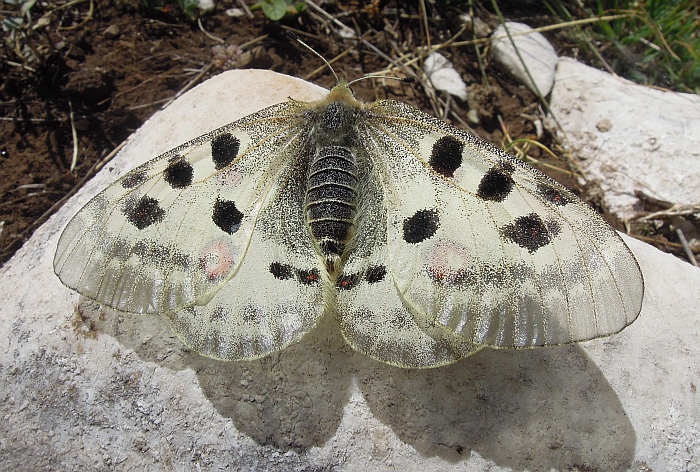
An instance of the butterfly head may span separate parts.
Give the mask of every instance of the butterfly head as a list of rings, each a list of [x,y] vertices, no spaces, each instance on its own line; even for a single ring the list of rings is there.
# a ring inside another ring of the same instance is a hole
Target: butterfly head
[[[354,97],[354,94],[348,82],[344,80],[340,80],[331,90],[325,101],[332,102],[339,102],[346,103],[352,106],[359,107],[362,103]]]

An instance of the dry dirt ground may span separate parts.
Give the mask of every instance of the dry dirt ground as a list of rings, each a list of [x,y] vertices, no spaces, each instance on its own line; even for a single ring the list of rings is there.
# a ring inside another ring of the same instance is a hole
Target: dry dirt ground
[[[2,116],[0,123],[0,225],[0,264],[4,263],[57,207],[103,165],[126,138],[154,113],[183,90],[232,67],[269,69],[310,80],[329,88],[335,80],[319,59],[286,38],[284,29],[291,29],[329,60],[333,60],[338,74],[353,79],[369,73],[386,72],[398,76],[420,74],[421,60],[415,61],[412,69],[392,68],[391,57],[421,57],[420,48],[453,40],[466,41],[479,36],[484,29],[467,27],[458,15],[467,8],[457,2],[424,2],[430,10],[422,13],[418,2],[346,1],[323,5],[325,13],[309,5],[304,13],[277,21],[270,20],[259,10],[233,18],[225,12],[243,2],[219,2],[213,11],[193,20],[177,7],[149,8],[135,1],[77,0],[62,4],[37,2],[31,9],[31,21],[12,38],[6,31],[2,49],[0,97]],[[469,109],[475,109],[480,123],[470,123],[475,133],[501,147],[508,139],[535,138],[550,148],[557,148],[548,135],[537,137],[535,123],[540,113],[535,96],[489,64],[488,44],[443,48],[471,89],[473,100],[468,103],[433,94],[420,80],[413,85],[364,81],[353,88],[361,99],[395,98],[409,102],[435,115],[444,113],[446,99],[450,112],[444,118],[461,127]],[[558,22],[537,2],[500,3],[509,18],[535,27]],[[547,34],[561,55],[575,55],[578,50],[558,32]],[[499,22],[493,12],[478,4],[474,14],[492,28]],[[562,183],[581,192],[568,173],[540,168]],[[342,39],[334,18],[351,27],[361,38]],[[529,155],[542,158],[537,148],[530,148]],[[5,17],[21,15],[16,11],[3,11]],[[565,161],[555,165],[567,169]]]

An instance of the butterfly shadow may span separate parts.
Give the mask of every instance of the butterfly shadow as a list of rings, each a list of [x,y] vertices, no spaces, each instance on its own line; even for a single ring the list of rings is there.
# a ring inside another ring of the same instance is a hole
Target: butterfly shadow
[[[238,430],[261,444],[281,449],[303,451],[315,446],[321,446],[333,437],[340,426],[354,383],[358,386],[375,418],[392,429],[395,434],[425,457],[439,457],[450,462],[462,462],[474,453],[500,466],[520,470],[562,469],[576,467],[608,470],[628,468],[632,462],[637,437],[617,396],[593,361],[576,345],[540,349],[506,350],[485,349],[455,364],[437,369],[415,370],[400,369],[375,361],[355,352],[344,342],[332,320],[326,319],[299,342],[276,354],[255,361],[223,362],[205,358],[187,349],[168,328],[162,317],[143,317],[102,311],[95,328],[101,333],[113,336],[127,349],[132,349],[140,358],[175,370],[194,369],[203,392],[221,415],[232,420]],[[391,449],[375,444],[376,453],[390,459]]]
[[[206,358],[187,348],[169,328],[167,321],[164,317],[130,315],[103,308],[96,309],[91,301],[81,311],[83,315],[82,324],[89,324],[91,330],[116,338],[125,349],[133,350],[140,359],[175,370],[191,369],[196,373],[203,393],[222,416],[232,420],[238,430],[262,445],[269,445],[279,449],[303,451],[311,447],[321,445],[334,436],[339,427],[351,392],[352,372],[345,368],[356,355],[352,350],[332,328],[332,323],[324,321],[301,341],[278,353],[254,361],[225,362]]]
[[[455,364],[441,368],[425,370],[407,370],[375,365],[356,373],[363,393],[375,417],[392,428],[398,436],[425,457],[437,456],[452,462],[458,462],[470,457],[472,451],[500,466],[518,470],[559,470],[579,467],[596,470],[627,470],[633,461],[636,439],[635,432],[616,394],[595,364],[580,347],[575,345],[539,349],[505,350],[485,349]]]

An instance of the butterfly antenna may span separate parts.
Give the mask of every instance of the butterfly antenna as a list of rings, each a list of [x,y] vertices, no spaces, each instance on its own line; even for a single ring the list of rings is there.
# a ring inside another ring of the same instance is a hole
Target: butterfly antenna
[[[361,77],[352,81],[348,83],[348,86],[365,79],[376,79],[395,80],[404,83],[414,83],[416,79],[409,77],[404,78],[398,77],[389,76],[375,75],[368,75]]]
[[[291,31],[285,30],[287,36],[291,39],[297,42],[305,47],[320,58],[329,68],[333,74],[336,80],[336,83],[340,83],[340,80],[338,76],[331,65],[321,54],[316,51],[310,46],[301,40],[296,34]]]
[[[309,50],[316,55],[326,64],[333,74],[336,80],[336,83],[340,83],[340,79],[329,62],[319,53],[303,41],[293,32],[289,30],[285,30],[286,35],[291,39],[297,42]],[[405,83],[415,83],[415,78],[402,78],[389,76],[371,75],[367,75],[354,80],[346,84],[349,86],[359,81],[367,79],[381,79],[396,80]]]

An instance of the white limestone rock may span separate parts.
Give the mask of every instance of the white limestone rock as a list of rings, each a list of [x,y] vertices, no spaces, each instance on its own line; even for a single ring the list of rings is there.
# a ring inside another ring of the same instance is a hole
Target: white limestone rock
[[[440,53],[434,52],[426,58],[424,65],[424,71],[427,76],[434,87],[438,90],[444,91],[459,98],[466,102],[468,94],[466,83],[464,82],[459,73],[454,67],[452,63]]]
[[[521,83],[525,85],[536,94],[546,97],[550,92],[553,86],[555,69],[558,61],[558,57],[553,47],[541,33],[535,32],[527,25],[515,22],[506,22],[505,26],[500,24],[492,35],[492,46],[491,50],[494,61],[511,74]],[[513,41],[507,36],[509,31]],[[521,56],[516,53],[516,47]]]
[[[563,58],[559,61],[550,103],[552,113],[556,120],[548,120],[547,126],[572,153],[579,162],[585,180],[599,182],[608,208],[622,218],[632,216],[637,209],[636,189],[661,200],[684,205],[700,203],[700,96],[659,90],[639,85],[627,80],[590,67],[568,58]]]

